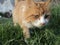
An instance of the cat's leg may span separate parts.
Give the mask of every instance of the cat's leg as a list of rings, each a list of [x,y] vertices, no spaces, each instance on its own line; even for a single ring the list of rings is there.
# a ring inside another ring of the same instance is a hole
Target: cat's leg
[[[14,12],[13,14],[13,20],[14,26],[16,26],[18,22],[18,18],[16,14]]]
[[[13,14],[13,20],[14,26],[16,26],[16,22],[17,24],[15,16]]]
[[[30,38],[30,35],[29,28],[28,28],[24,26],[23,27],[23,34],[25,38],[25,39]]]

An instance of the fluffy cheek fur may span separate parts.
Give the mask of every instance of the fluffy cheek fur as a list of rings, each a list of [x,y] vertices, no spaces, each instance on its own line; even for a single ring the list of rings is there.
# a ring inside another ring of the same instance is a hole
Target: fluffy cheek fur
[[[45,20],[44,15],[39,18],[41,19],[38,19],[31,23],[35,26],[38,27],[40,27],[45,26],[49,21],[50,20],[46,18]]]
[[[46,25],[49,21],[49,19],[45,19],[44,16],[45,15],[41,16],[38,20],[37,18],[35,21],[27,23],[28,22],[24,21],[22,22],[24,23],[26,27],[31,28],[35,26],[36,27],[41,27]],[[44,25],[41,24],[45,23],[44,24]]]
[[[41,20],[39,19],[31,23],[36,27],[41,27],[47,25],[47,23],[50,21],[47,19],[45,19]],[[44,24],[44,25],[41,24],[45,23]]]

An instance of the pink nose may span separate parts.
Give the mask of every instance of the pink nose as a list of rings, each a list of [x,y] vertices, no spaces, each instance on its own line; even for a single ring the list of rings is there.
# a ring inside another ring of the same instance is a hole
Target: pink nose
[[[45,23],[41,23],[41,25],[45,25]]]

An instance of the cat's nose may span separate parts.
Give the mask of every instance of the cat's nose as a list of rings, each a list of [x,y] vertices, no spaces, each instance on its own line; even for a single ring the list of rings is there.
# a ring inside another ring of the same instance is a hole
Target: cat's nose
[[[45,25],[45,23],[41,23],[41,25]]]

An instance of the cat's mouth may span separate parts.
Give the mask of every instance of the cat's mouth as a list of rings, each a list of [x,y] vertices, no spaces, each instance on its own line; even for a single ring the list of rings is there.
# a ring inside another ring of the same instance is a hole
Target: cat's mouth
[[[39,26],[34,26],[31,28],[35,27],[33,28],[37,28],[41,29],[45,27],[47,25],[41,25]]]
[[[41,21],[35,21],[37,22],[33,22],[32,25],[36,27],[43,27],[48,24],[49,21],[44,21],[46,22],[41,23]]]
[[[47,25],[46,23],[42,24],[40,23],[39,25],[35,24],[33,24],[33,27],[41,28]]]

